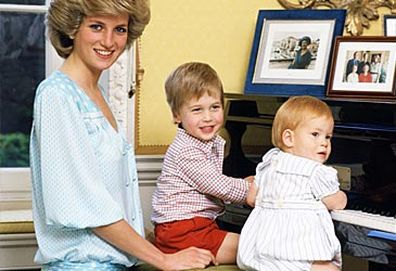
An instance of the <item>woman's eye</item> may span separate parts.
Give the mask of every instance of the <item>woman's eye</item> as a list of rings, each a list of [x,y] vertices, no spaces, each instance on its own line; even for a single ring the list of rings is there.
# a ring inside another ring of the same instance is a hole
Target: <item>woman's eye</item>
[[[90,28],[95,30],[98,31],[102,29],[102,26],[99,24],[94,24],[90,25]]]
[[[127,28],[123,27],[117,27],[116,30],[116,32],[121,33],[126,33],[127,32]]]

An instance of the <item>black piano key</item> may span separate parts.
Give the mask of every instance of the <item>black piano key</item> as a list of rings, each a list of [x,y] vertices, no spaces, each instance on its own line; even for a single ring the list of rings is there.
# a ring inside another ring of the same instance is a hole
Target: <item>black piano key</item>
[[[373,208],[372,213],[375,214],[379,214],[380,212],[381,211],[377,208]]]

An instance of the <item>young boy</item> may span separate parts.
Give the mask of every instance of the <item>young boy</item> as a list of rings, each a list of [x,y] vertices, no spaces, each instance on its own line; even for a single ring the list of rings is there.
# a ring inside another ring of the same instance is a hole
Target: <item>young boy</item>
[[[215,221],[216,217],[224,212],[224,203],[245,203],[249,185],[255,177],[250,176],[245,179],[234,178],[222,175],[222,167],[225,141],[217,134],[223,123],[223,86],[216,72],[208,65],[203,63],[191,62],[182,65],[172,72],[166,81],[165,86],[167,100],[172,112],[174,121],[178,126],[177,135],[166,153],[161,174],[158,179],[157,188],[153,195],[153,211],[152,220],[155,225],[155,245],[164,252],[175,252],[191,246],[207,249],[211,251],[219,264],[235,263],[239,234],[227,232],[219,229]]]

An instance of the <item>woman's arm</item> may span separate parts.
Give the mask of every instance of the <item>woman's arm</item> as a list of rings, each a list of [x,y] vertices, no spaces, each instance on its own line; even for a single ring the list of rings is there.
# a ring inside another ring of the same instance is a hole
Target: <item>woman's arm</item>
[[[136,232],[125,220],[121,220],[105,226],[98,227],[93,229],[94,233],[111,244],[127,253],[136,257],[143,261],[148,263],[162,270],[180,270],[196,268],[204,268],[212,262],[216,264],[215,258],[210,251],[193,247],[183,250],[173,254],[166,254],[162,252],[149,242],[138,234]]]
[[[347,203],[347,199],[346,195],[343,191],[339,191],[335,193],[322,198],[322,202],[326,205],[327,209],[330,210],[344,209]]]

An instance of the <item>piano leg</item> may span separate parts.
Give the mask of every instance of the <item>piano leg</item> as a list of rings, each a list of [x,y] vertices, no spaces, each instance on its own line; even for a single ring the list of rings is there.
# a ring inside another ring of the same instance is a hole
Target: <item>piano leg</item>
[[[243,178],[247,176],[254,175],[257,164],[249,160],[245,155],[242,149],[242,138],[247,128],[246,123],[228,121],[225,126],[230,136],[231,142],[229,155],[224,160],[223,166],[223,170],[224,174],[234,177],[238,177]]]

